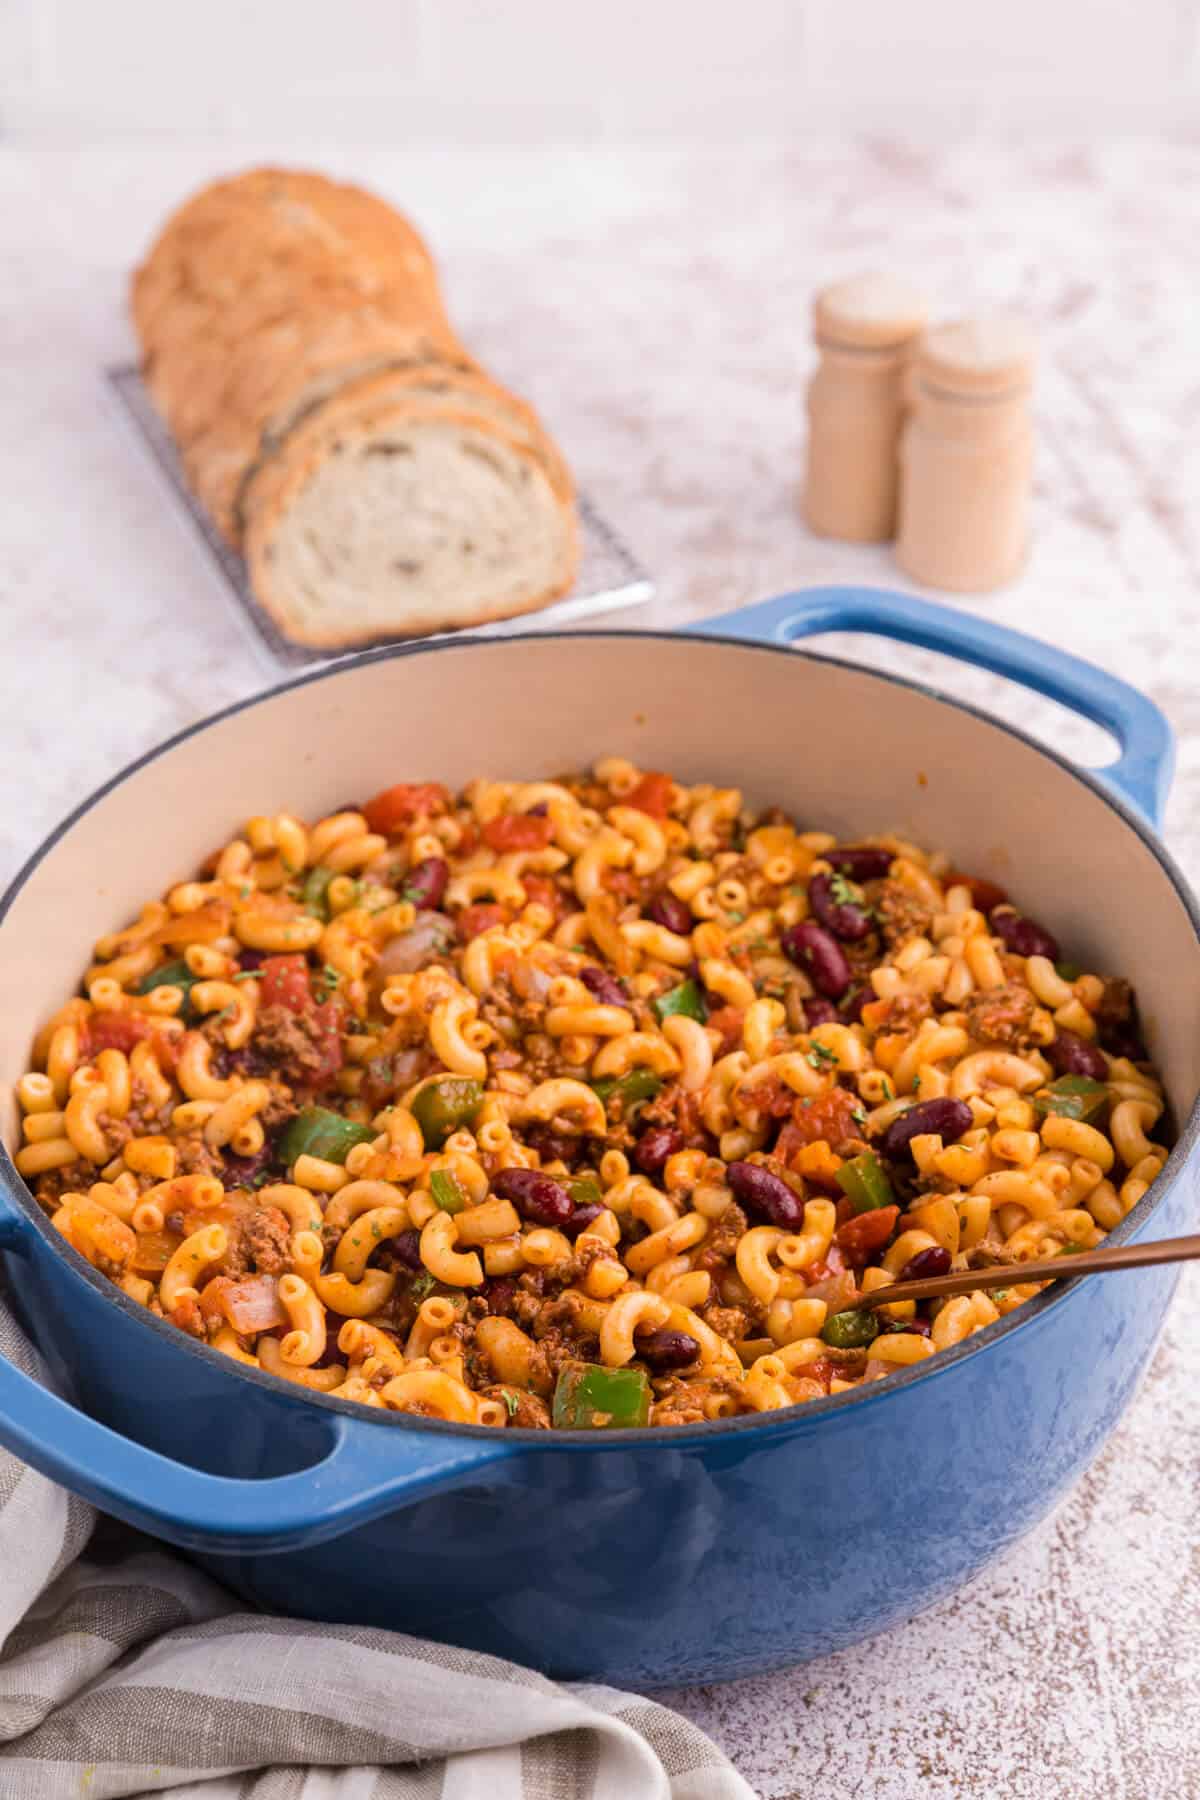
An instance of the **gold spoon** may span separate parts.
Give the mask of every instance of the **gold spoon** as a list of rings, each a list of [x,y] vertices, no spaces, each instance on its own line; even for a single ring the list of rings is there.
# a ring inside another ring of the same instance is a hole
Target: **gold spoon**
[[[1000,1265],[899,1282],[873,1290],[856,1301],[857,1308],[864,1309],[910,1300],[948,1297],[983,1290],[1196,1259],[1200,1259],[1200,1234],[1136,1244],[1092,1249],[1034,1261]]]

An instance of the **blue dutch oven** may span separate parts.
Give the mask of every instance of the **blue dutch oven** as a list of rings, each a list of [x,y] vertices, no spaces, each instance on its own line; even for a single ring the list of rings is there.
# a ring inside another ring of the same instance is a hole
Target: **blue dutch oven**
[[[11,1296],[67,1400],[0,1360],[0,1443],[111,1513],[184,1548],[253,1604],[324,1620],[366,1622],[457,1642],[567,1676],[646,1686],[741,1678],[832,1651],[905,1619],[964,1583],[1050,1511],[1105,1442],[1147,1366],[1175,1283],[1171,1269],[1063,1283],[948,1353],[860,1392],[772,1414],[674,1430],[576,1436],[464,1427],[377,1413],[304,1392],[198,1345],[121,1295],[62,1242],[4,1157],[0,1223]],[[0,932],[0,1071],[10,1092],[38,1023],[70,994],[93,938],[121,924],[254,812],[290,809],[310,817],[402,778],[547,775],[616,752],[689,781],[712,778],[846,837],[894,827],[1007,886],[1087,966],[1133,978],[1181,1135],[1162,1176],[1113,1238],[1173,1235],[1194,1223],[1200,1047],[1190,1001],[1200,981],[1200,917],[1155,831],[1172,764],[1170,731],[1157,708],[1119,680],[1036,641],[902,595],[831,588],[786,596],[682,634],[604,632],[466,641],[365,655],[228,710],[143,759],[85,803],[30,860],[5,897]],[[869,632],[925,646],[1016,679],[1106,727],[1120,743],[1120,759],[1098,774],[1082,773],[1011,727],[916,685],[788,648],[795,640],[830,630]]]

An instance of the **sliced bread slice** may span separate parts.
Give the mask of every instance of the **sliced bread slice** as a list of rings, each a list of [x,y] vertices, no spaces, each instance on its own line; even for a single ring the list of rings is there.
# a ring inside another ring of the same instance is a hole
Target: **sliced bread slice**
[[[285,445],[267,496],[252,489],[247,510],[245,552],[253,590],[284,633],[296,641],[322,648],[350,647],[384,636],[425,633],[513,617],[544,605],[569,590],[578,560],[573,509],[558,496],[536,454],[489,418],[448,407],[421,407],[409,396],[307,443]]]

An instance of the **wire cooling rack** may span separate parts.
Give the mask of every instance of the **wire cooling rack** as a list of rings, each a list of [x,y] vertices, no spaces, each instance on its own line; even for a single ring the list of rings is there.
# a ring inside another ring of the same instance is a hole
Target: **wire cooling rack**
[[[272,669],[290,669],[333,661],[369,647],[411,641],[402,635],[386,635],[341,649],[327,646],[317,649],[288,638],[254,598],[242,557],[223,539],[188,488],[173,443],[134,366],[122,365],[105,370],[107,384],[119,411],[159,475],[176,508],[186,517],[216,566],[225,589],[254,646]],[[648,601],[654,592],[653,582],[615,531],[583,494],[578,499],[582,559],[572,594],[536,613],[471,629],[473,635],[500,635],[534,627],[551,627]]]

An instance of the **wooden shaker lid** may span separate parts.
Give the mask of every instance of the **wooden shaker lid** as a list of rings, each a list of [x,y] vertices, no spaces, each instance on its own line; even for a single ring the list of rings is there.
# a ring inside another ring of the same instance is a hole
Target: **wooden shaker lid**
[[[814,305],[814,322],[817,341],[844,348],[883,349],[899,347],[917,336],[925,326],[929,308],[923,296],[902,279],[883,272],[866,272],[826,287],[817,294]]]
[[[965,320],[937,327],[925,334],[917,350],[917,373],[938,387],[967,397],[994,395],[1030,386],[1035,358],[1035,341],[1031,328],[1021,319],[1005,314],[973,320]]]

